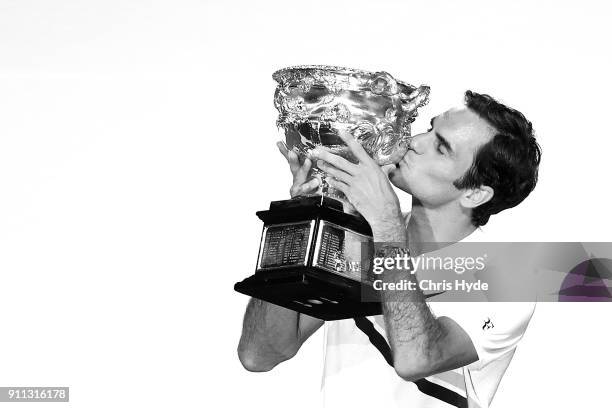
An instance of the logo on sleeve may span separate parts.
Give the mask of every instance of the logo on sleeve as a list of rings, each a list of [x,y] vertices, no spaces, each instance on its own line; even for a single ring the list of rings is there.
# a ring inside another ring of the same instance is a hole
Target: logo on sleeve
[[[484,322],[484,324],[482,328],[484,330],[494,328],[494,325],[490,318],[486,318],[488,319]]]

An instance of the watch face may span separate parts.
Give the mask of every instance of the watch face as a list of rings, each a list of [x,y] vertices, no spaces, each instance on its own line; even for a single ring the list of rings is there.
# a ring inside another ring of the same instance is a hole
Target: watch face
[[[400,246],[388,245],[384,245],[380,248],[383,252],[388,253],[407,253],[408,251],[409,250],[405,248]]]
[[[376,250],[376,257],[394,258],[398,255],[401,257],[405,256],[410,256],[409,249],[397,246],[383,246]]]

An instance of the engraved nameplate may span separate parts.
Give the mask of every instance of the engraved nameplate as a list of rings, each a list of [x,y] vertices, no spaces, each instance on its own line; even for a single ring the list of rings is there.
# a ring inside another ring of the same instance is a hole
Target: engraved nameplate
[[[363,243],[372,241],[371,237],[357,233],[341,226],[325,221],[321,221],[317,237],[315,249],[313,266],[317,266],[331,272],[356,280],[361,280],[362,254]]]
[[[263,269],[302,265],[306,264],[309,253],[309,248],[313,233],[314,221],[305,221],[307,222],[290,223],[271,225],[264,228],[258,265],[258,269]]]

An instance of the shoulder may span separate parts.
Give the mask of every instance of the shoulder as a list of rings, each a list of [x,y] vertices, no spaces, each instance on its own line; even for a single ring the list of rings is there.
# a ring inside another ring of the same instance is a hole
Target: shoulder
[[[437,318],[446,317],[454,321],[469,337],[478,355],[478,360],[468,365],[467,369],[479,369],[496,360],[515,348],[523,336],[533,315],[535,307],[535,302],[433,302],[428,304]]]

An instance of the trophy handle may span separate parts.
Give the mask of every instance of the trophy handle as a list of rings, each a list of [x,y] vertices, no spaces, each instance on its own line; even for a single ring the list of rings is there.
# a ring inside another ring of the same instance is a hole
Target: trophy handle
[[[402,100],[402,107],[412,118],[416,117],[417,111],[420,108],[424,106],[429,102],[430,88],[429,86],[421,85],[411,93],[406,97],[408,98]]]

